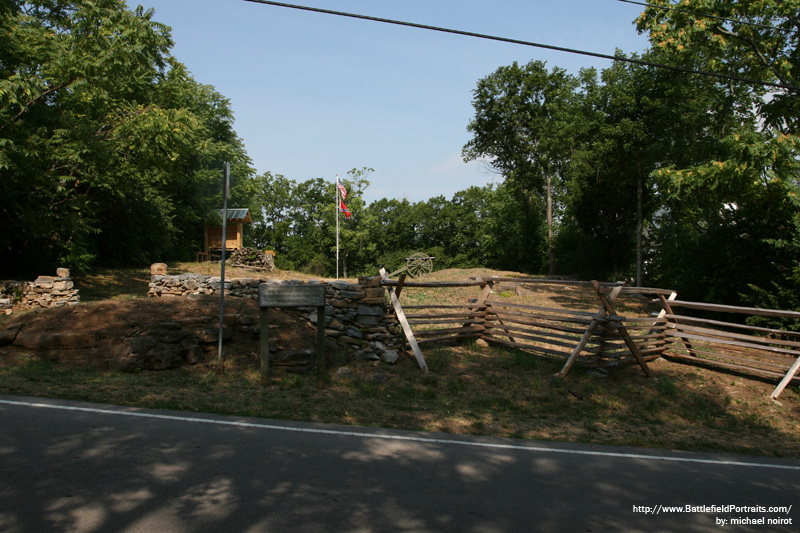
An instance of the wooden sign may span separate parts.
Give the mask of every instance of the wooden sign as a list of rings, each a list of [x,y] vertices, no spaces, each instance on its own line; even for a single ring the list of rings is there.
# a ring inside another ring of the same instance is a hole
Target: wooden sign
[[[276,285],[260,284],[258,302],[260,308],[275,307],[316,307],[325,306],[326,285],[322,284],[302,285]]]
[[[317,388],[323,388],[326,379],[325,342],[325,323],[326,285],[322,284],[300,285],[270,285],[263,283],[259,285],[258,302],[260,309],[260,344],[261,366],[261,384],[266,385],[270,384],[269,349],[269,308],[274,307],[282,308],[289,307],[317,307],[317,315],[316,361],[317,365]]]

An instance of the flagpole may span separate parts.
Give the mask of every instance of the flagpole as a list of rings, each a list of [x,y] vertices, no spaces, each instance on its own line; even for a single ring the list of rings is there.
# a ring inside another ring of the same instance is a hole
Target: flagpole
[[[339,209],[339,177],[337,173],[336,177],[335,194],[336,225],[336,279],[339,280]]]

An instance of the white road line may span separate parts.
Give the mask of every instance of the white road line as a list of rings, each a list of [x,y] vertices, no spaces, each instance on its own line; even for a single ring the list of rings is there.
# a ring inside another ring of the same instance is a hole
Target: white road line
[[[167,415],[154,413],[105,409],[19,401],[0,399],[0,404],[23,407],[51,409],[117,416],[123,416],[237,427],[244,428],[319,434],[375,439],[478,447],[482,448],[514,450],[546,453],[634,459],[744,467],[753,467],[788,470],[800,470],[800,466],[725,460],[615,452],[542,447],[497,443],[475,442],[461,440],[390,434],[297,427],[224,420],[186,416]]]

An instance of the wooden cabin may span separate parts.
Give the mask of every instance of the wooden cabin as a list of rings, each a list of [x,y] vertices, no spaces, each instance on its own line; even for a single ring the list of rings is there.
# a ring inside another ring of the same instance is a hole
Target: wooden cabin
[[[226,253],[230,251],[237,250],[243,247],[243,224],[252,222],[248,209],[236,208],[229,208],[227,212],[226,235],[226,241],[225,245]],[[213,211],[216,216],[217,223],[206,223],[204,230],[204,251],[198,253],[198,261],[211,260],[219,259],[221,255],[222,245],[222,225],[223,209]]]

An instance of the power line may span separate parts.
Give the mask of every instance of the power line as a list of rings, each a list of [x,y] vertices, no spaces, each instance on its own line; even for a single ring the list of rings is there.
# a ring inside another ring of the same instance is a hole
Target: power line
[[[618,1],[657,9],[673,11],[708,18],[739,24],[747,25],[761,28],[774,30],[789,33],[796,30],[789,28],[791,29],[779,28],[774,26],[751,22],[714,15],[681,9],[676,7],[663,6],[644,2],[640,2],[632,0],[618,0]]]
[[[779,83],[770,82],[711,72],[670,65],[656,63],[638,59],[561,47],[515,39],[440,27],[357,14],[330,10],[267,0],[244,0],[249,2],[337,16],[415,28],[514,44],[551,50],[634,64],[656,68],[661,68],[690,74],[701,75],[732,81],[777,88],[800,92],[800,87]]]

